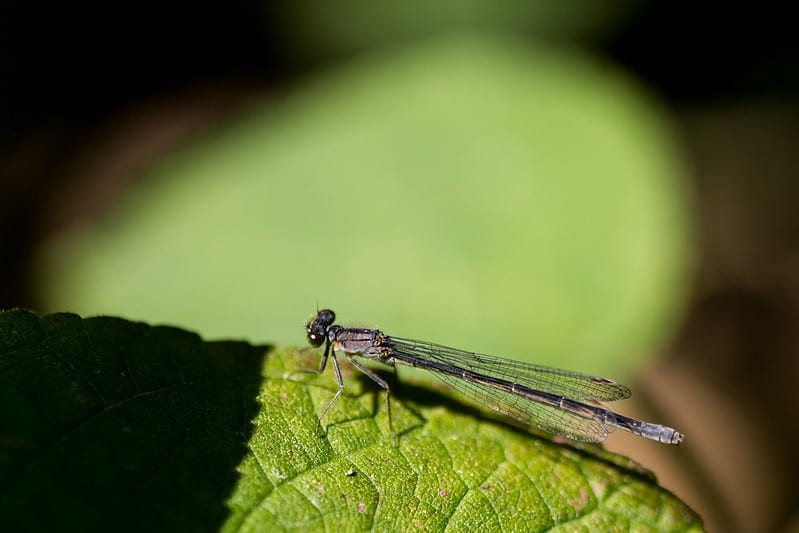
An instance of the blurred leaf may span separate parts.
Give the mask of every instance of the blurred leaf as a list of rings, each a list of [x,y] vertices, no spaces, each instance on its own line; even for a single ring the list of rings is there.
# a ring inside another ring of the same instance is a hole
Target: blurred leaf
[[[365,0],[354,0],[335,4],[305,0],[279,1],[268,2],[270,19],[278,21],[269,37],[278,42],[281,50],[297,62],[318,62],[324,58],[340,56],[405,41],[434,37],[449,33],[468,31],[516,32],[521,35],[564,40],[571,38],[586,41],[610,32],[627,19],[638,3],[628,0],[603,0],[591,2],[518,0],[468,0],[428,2],[421,0],[409,0],[402,2],[376,3]]]
[[[311,80],[291,94],[264,102],[226,130],[161,164],[111,215],[50,245],[42,256],[37,283],[52,309],[68,309],[85,314],[109,312],[174,324],[186,324],[215,337],[261,338],[266,322],[275,341],[285,344],[301,342],[301,323],[318,305],[335,309],[343,322],[366,321],[394,334],[427,339],[474,350],[623,378],[667,331],[684,292],[688,222],[683,200],[681,165],[661,111],[628,80],[601,63],[512,41],[464,38],[383,53]]]
[[[632,462],[590,446],[580,448],[556,444],[495,422],[424,386],[395,384],[394,422],[400,432],[397,446],[386,426],[382,393],[345,363],[346,390],[326,419],[327,437],[314,434],[317,414],[336,388],[332,377],[294,373],[318,362],[318,354],[288,350],[270,353],[262,367],[264,349],[240,343],[204,343],[188,332],[107,318],[83,319],[67,313],[40,318],[26,311],[0,313],[0,525],[1,529],[154,530],[360,531],[366,529],[474,530],[623,529],[675,531],[701,530],[700,519],[674,496],[657,487],[653,477]]]

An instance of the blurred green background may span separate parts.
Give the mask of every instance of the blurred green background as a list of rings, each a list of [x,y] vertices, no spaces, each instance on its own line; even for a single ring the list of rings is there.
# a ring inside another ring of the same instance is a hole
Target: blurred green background
[[[303,325],[318,306],[334,308],[342,323],[375,326],[395,334],[624,379],[632,385],[636,396],[623,411],[673,425],[688,435],[685,448],[668,450],[613,438],[608,445],[652,467],[664,484],[700,511],[712,531],[773,531],[797,522],[791,476],[797,434],[791,393],[797,370],[796,213],[797,46],[788,17],[773,9],[715,8],[611,0],[588,5],[571,2],[320,3],[239,1],[228,5],[125,3],[101,10],[88,7],[14,2],[0,25],[4,130],[0,135],[0,225],[3,247],[0,306],[111,315],[192,329],[204,336],[304,346]]]
[[[645,356],[685,293],[686,214],[680,160],[657,109],[634,84],[615,71],[576,55],[491,36],[463,37],[391,49],[314,78],[280,101],[255,101],[227,127],[154,166],[141,184],[97,223],[56,239],[43,253],[37,278],[51,309],[69,309],[86,315],[105,313],[186,326],[211,337],[239,337],[290,344],[304,344],[303,320],[319,306],[335,308],[341,319],[379,325],[396,334],[436,340],[535,361],[620,375],[631,370],[630,358]]]

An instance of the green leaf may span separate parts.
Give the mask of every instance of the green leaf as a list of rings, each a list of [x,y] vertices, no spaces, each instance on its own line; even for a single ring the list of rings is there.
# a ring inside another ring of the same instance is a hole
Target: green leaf
[[[331,371],[319,376],[296,371],[318,366],[317,351],[285,349],[268,353],[266,349],[236,342],[204,342],[190,332],[108,318],[83,319],[70,313],[39,317],[25,310],[0,313],[0,530],[204,530],[313,531],[410,530],[507,531],[620,529],[689,531],[702,529],[700,520],[686,505],[657,485],[652,475],[627,459],[604,452],[600,447],[565,445],[517,429],[461,403],[430,381],[389,379],[393,390],[392,413],[395,434],[388,428],[384,395],[378,387],[342,360],[346,390],[324,419],[325,436],[315,434],[317,417],[337,388]]]
[[[224,501],[239,480],[235,468],[246,458],[265,348],[238,342],[202,342],[197,335],[173,328],[148,326],[115,318],[82,319],[73,314],[54,314],[40,318],[26,310],[0,313],[0,531],[68,531],[172,529],[193,531],[217,529],[229,514]]]

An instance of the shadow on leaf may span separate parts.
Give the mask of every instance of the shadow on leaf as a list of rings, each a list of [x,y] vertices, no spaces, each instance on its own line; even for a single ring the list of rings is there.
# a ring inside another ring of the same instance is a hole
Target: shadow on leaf
[[[256,347],[240,342],[203,342],[197,335],[172,327],[157,327],[106,317],[84,319],[68,313],[39,317],[27,311],[11,311],[0,315],[0,530],[174,530],[217,531],[230,513],[225,503],[238,479],[237,467],[246,453],[261,380],[260,371],[266,347]]]

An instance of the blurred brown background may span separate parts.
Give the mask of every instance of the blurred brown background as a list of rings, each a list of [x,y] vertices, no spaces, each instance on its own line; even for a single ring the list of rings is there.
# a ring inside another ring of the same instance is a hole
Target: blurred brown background
[[[664,100],[677,124],[692,172],[696,245],[691,303],[660,367],[651,369],[635,388],[649,390],[652,412],[687,434],[686,446],[666,459],[636,457],[657,472],[662,482],[701,513],[709,529],[719,531],[798,531],[796,475],[799,471],[796,386],[799,376],[799,135],[799,51],[794,19],[775,4],[732,4],[698,7],[690,3],[604,3],[615,15],[593,22],[600,12],[570,17],[568,7],[539,26],[511,28],[520,35],[588,49],[612,60],[638,77]],[[218,126],[263,90],[286,90],[313,73],[358,55],[361,51],[436,30],[411,24],[380,35],[381,23],[364,39],[339,39],[334,47],[309,41],[327,22],[323,12],[284,3],[237,2],[217,5],[144,3],[85,6],[67,4],[11,2],[2,18],[2,129],[0,133],[0,308],[46,308],[28,273],[37,245],[57,231],[110,209],[129,190],[141,167]],[[348,34],[348,28],[328,28],[331,40]],[[624,441],[613,446],[624,452]]]

